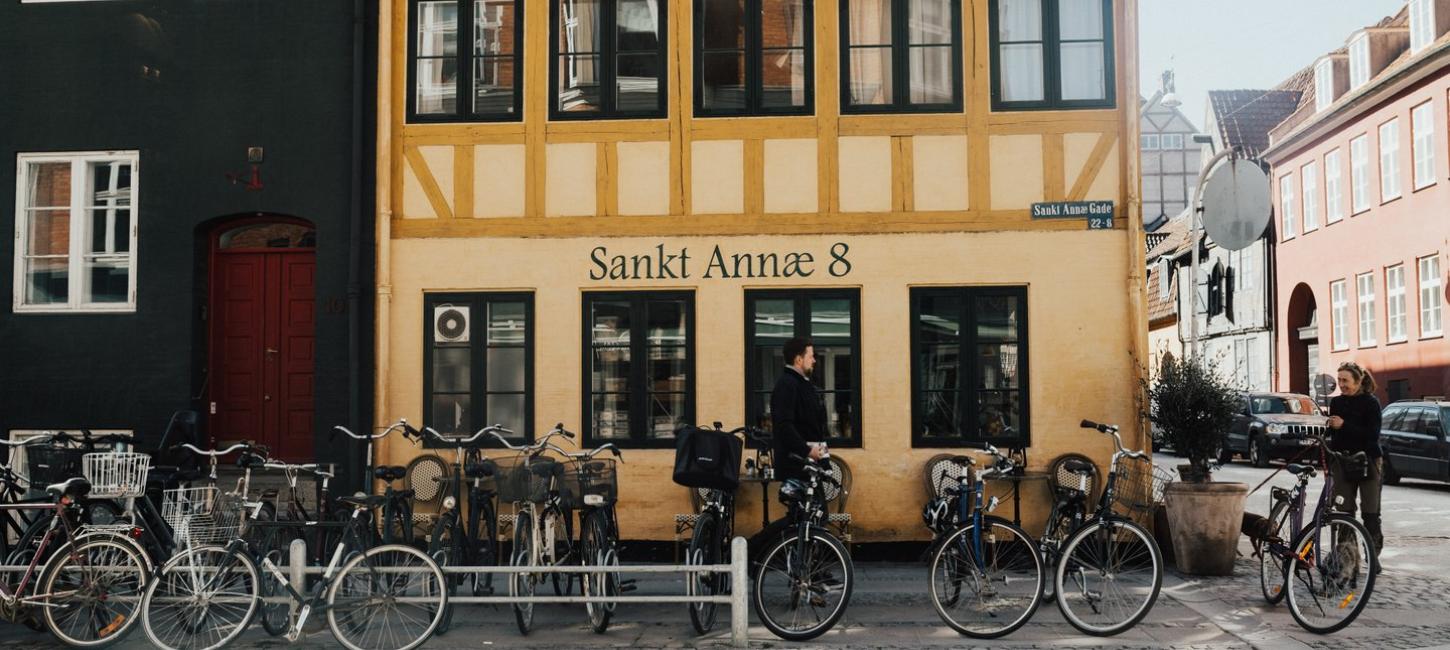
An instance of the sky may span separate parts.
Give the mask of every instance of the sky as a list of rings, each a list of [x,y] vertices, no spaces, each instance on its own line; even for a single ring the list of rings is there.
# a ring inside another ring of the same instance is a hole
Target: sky
[[[1343,45],[1352,32],[1399,11],[1405,0],[1139,0],[1140,26],[1140,91],[1147,98],[1159,88],[1161,71],[1172,68],[1175,72],[1177,94],[1183,103],[1180,109],[1199,129],[1203,128],[1208,90],[1270,88],[1314,62],[1319,56]]]

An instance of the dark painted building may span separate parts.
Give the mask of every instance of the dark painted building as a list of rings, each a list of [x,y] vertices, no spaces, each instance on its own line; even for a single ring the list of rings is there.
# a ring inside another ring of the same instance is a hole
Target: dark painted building
[[[326,432],[337,423],[364,430],[371,419],[375,0],[103,0],[62,2],[0,1],[0,206],[14,235],[0,245],[10,270],[0,288],[9,298],[0,309],[0,433],[56,429],[126,430],[155,445],[173,412],[194,410],[203,443],[252,439],[270,445],[278,457],[360,464],[362,452],[331,441]]]

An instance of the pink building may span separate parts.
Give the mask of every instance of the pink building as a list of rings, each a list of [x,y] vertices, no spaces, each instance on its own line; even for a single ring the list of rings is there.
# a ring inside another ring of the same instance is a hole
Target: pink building
[[[1445,337],[1447,272],[1450,268],[1450,125],[1450,0],[1410,0],[1399,14],[1353,33],[1344,46],[1313,63],[1313,92],[1306,92],[1298,110],[1271,132],[1271,146],[1262,157],[1273,166],[1271,189],[1277,241],[1276,296],[1276,387],[1281,390],[1309,393],[1315,377],[1332,376],[1339,363],[1353,360],[1371,369],[1379,380],[1381,401],[1450,394],[1450,344]]]

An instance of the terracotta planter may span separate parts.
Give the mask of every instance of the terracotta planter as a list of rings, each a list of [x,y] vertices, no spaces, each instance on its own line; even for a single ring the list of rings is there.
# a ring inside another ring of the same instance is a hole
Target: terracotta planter
[[[1167,512],[1177,568],[1182,572],[1193,575],[1220,576],[1232,575],[1248,486],[1242,483],[1188,483],[1176,482],[1169,485],[1166,491]]]

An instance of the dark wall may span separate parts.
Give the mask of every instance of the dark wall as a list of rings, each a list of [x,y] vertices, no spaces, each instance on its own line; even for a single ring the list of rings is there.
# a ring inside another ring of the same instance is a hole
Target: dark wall
[[[376,0],[165,0],[24,4],[8,0],[0,2],[0,203],[7,230],[14,232],[16,153],[139,149],[137,312],[125,314],[13,314],[14,237],[0,239],[0,431],[35,428],[126,428],[155,439],[173,410],[204,407],[206,380],[206,229],[225,217],[265,212],[309,219],[317,228],[316,428],[323,432],[335,424],[365,425],[370,418],[372,202]],[[248,191],[226,177],[249,170],[245,151],[252,146],[265,147],[261,191]],[[343,460],[324,436],[315,445],[323,460]]]

